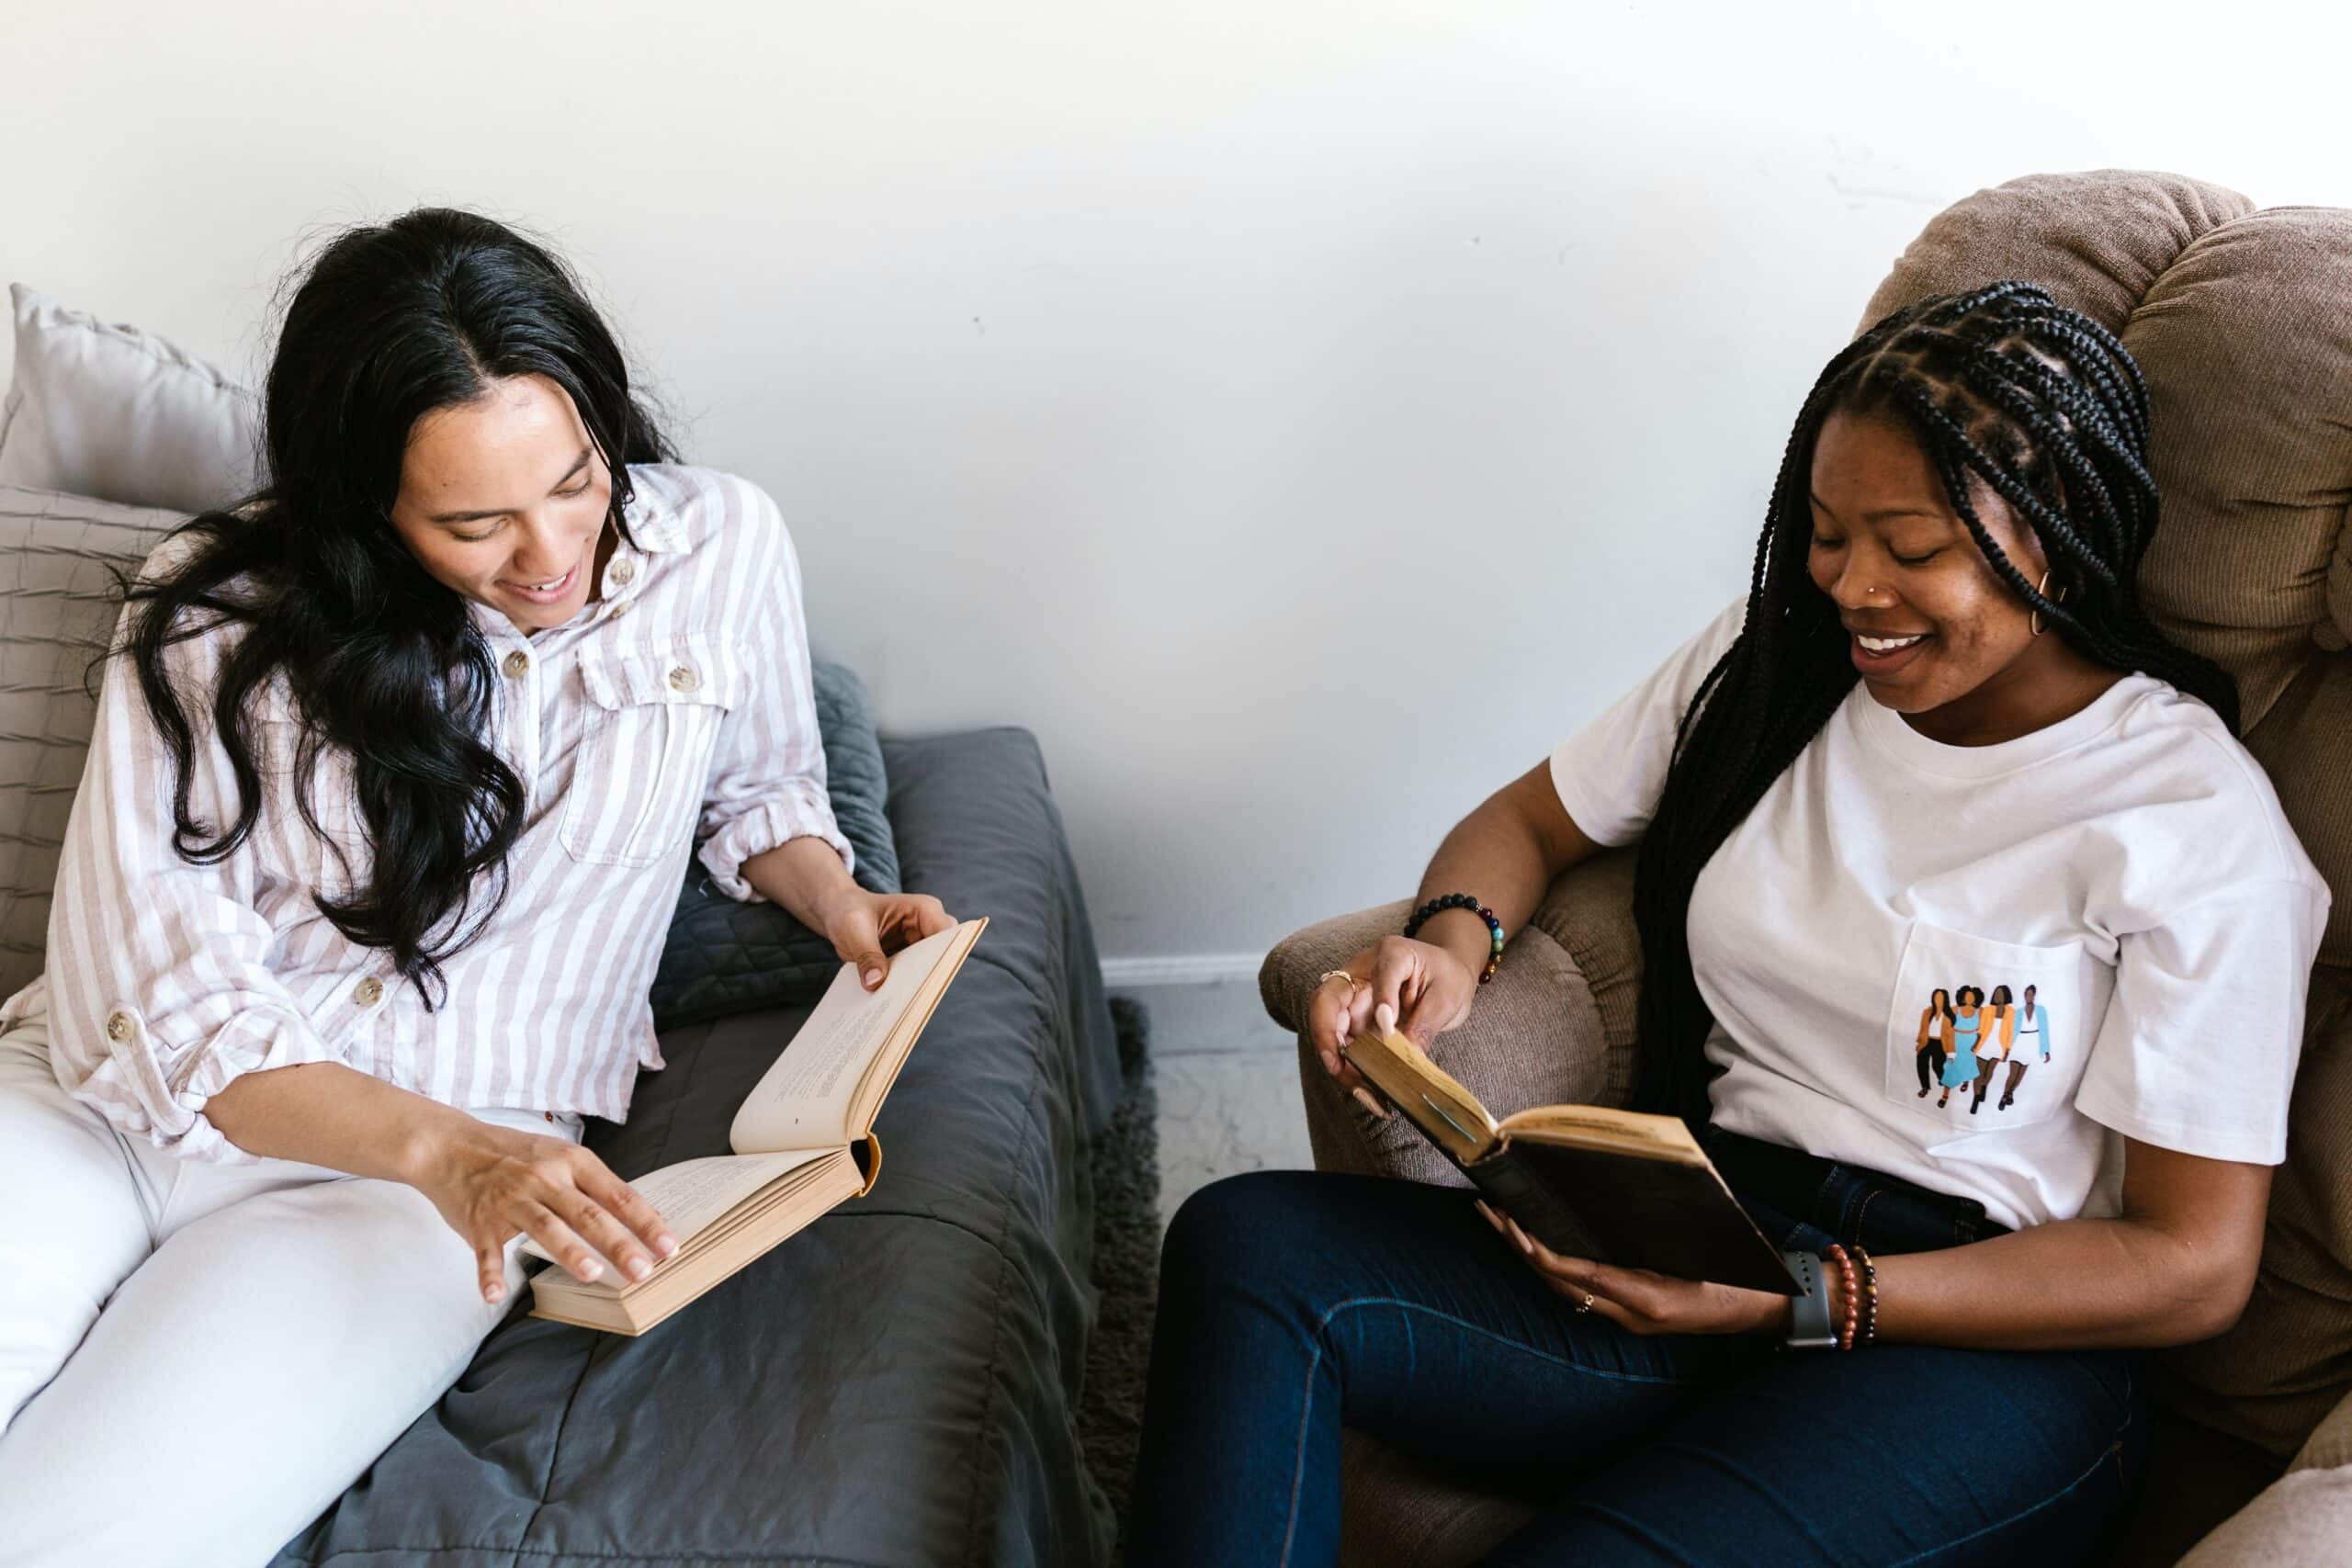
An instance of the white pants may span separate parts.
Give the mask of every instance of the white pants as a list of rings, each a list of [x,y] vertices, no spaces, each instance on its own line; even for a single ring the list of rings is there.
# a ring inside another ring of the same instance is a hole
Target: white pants
[[[182,1159],[125,1137],[57,1085],[50,1065],[45,1021],[32,1017],[0,1033],[0,1565],[259,1566],[331,1503],[455,1380],[507,1308],[481,1301],[472,1252],[416,1189],[282,1160],[232,1167]],[[576,1139],[578,1120],[493,1110],[484,1119]],[[510,1247],[509,1303],[523,1283]]]

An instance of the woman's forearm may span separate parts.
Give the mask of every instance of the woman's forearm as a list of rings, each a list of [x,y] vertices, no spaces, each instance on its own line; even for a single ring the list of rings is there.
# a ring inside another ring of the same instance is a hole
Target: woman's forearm
[[[250,1155],[304,1162],[362,1176],[414,1183],[439,1138],[473,1122],[465,1113],[341,1064],[320,1062],[245,1073],[207,1100],[204,1112],[229,1141]]]
[[[740,875],[755,890],[785,908],[805,926],[820,932],[827,930],[830,908],[837,899],[860,891],[837,852],[821,838],[802,835],[744,861]]]
[[[2006,1350],[2164,1347],[2211,1337],[2235,1321],[2251,1290],[2251,1272],[2235,1261],[2222,1259],[2146,1221],[2119,1218],[2059,1221],[1955,1248],[1873,1258],[1879,1277],[1878,1337],[1883,1339]]]
[[[1417,904],[1453,892],[1470,893],[1493,910],[1509,937],[1526,924],[1553,880],[1569,865],[1591,854],[1596,847],[1567,818],[1552,785],[1547,762],[1498,792],[1463,819],[1442,842],[1422,878]],[[1447,948],[1476,975],[1486,964],[1491,939],[1485,923],[1472,911],[1449,909],[1427,921],[1420,939]]]

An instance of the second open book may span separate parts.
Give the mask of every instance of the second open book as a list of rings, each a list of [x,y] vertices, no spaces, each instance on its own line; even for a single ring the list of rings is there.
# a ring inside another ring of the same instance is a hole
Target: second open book
[[[1341,1048],[1349,1062],[1498,1208],[1538,1241],[1559,1254],[1792,1296],[1799,1289],[1777,1249],[1750,1220],[1680,1118],[1584,1105],[1534,1107],[1497,1121],[1479,1100],[1398,1033],[1359,1033]]]
[[[845,1200],[869,1191],[879,1171],[882,1152],[871,1124],[916,1040],[988,921],[978,918],[913,943],[892,958],[883,986],[867,993],[852,964],[842,965],[816,1008],[743,1102],[729,1130],[730,1155],[693,1159],[655,1169],[630,1184],[659,1211],[682,1245],[643,1280],[631,1283],[608,1260],[598,1279],[583,1281],[558,1265],[533,1276],[534,1315],[622,1334],[640,1334]],[[524,1250],[547,1257],[534,1242]]]

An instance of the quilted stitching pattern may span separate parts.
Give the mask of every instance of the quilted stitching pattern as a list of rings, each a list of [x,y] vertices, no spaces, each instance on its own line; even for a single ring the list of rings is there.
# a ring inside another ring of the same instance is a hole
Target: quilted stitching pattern
[[[95,718],[97,659],[108,645],[116,612],[116,571],[133,572],[181,514],[30,489],[0,486],[0,994],[12,994],[40,975],[59,852]]]

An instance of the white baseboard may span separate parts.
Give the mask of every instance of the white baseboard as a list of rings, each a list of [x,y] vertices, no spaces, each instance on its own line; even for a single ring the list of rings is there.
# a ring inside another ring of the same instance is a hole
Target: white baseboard
[[[1103,959],[1102,965],[1106,985],[1114,989],[1156,986],[1222,984],[1241,981],[1253,983],[1266,955],[1261,953],[1115,957]]]

